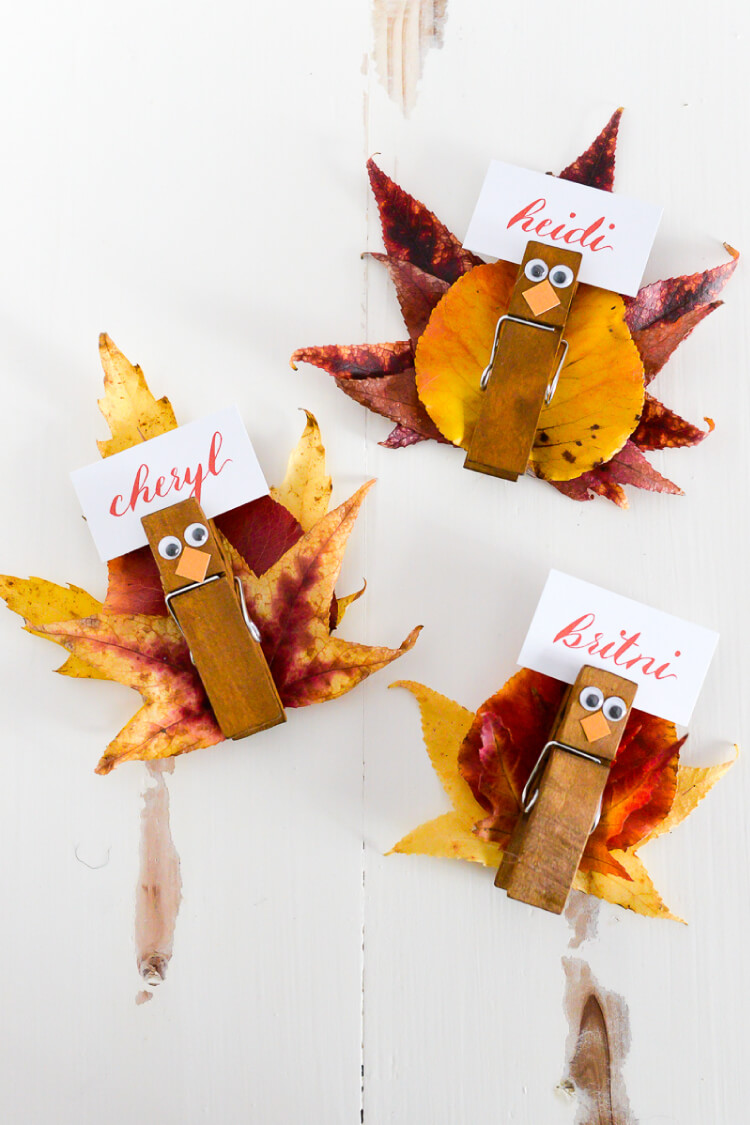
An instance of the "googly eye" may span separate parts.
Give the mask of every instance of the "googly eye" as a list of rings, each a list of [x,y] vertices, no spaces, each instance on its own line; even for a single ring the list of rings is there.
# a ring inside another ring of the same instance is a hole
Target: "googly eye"
[[[579,701],[585,710],[592,712],[599,710],[601,707],[604,699],[602,691],[596,686],[583,687],[579,695]]]
[[[178,558],[182,551],[182,544],[176,536],[169,535],[162,538],[159,542],[158,547],[158,551],[161,557],[165,559],[172,560]]]
[[[544,280],[547,276],[548,272],[547,264],[542,259],[533,259],[526,263],[524,271],[525,276],[530,280],[537,282]]]
[[[606,719],[612,722],[618,722],[624,717],[627,711],[627,706],[622,698],[615,696],[607,698],[603,706],[603,713]]]
[[[566,288],[574,281],[574,274],[571,268],[565,265],[557,265],[552,267],[550,274],[550,282],[557,288]]]
[[[185,542],[189,545],[195,547],[199,547],[206,543],[209,535],[207,527],[200,523],[193,523],[187,527],[184,534]]]

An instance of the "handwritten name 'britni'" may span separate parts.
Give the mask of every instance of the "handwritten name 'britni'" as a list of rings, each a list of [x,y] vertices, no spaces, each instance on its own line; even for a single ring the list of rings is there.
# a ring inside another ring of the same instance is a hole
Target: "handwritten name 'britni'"
[[[567,648],[584,650],[602,661],[611,660],[616,666],[630,670],[635,668],[645,676],[652,675],[658,680],[678,678],[678,674],[671,670],[671,661],[666,661],[655,667],[658,659],[638,651],[641,634],[638,630],[629,636],[626,629],[619,630],[620,640],[606,640],[603,633],[595,631],[596,615],[590,611],[577,618],[558,632],[552,643],[561,643]],[[679,657],[682,653],[676,649],[674,656]]]
[[[172,492],[178,495],[189,487],[188,497],[195,497],[200,504],[203,482],[210,477],[217,477],[233,461],[229,457],[219,464],[219,457],[223,440],[221,432],[216,431],[212,438],[206,463],[199,462],[195,468],[187,467],[183,469],[172,467],[168,475],[159,476],[154,483],[150,483],[150,470],[147,464],[141,464],[136,473],[127,500],[123,494],[114,495],[109,508],[110,514],[116,517],[123,517],[129,512],[134,512],[139,501],[148,506],[155,498],[164,498]]]

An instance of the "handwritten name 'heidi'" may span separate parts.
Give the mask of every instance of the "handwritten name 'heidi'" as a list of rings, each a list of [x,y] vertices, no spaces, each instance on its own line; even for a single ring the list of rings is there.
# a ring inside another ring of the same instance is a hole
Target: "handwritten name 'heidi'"
[[[607,234],[603,233],[592,238],[605,224],[605,217],[601,216],[585,228],[580,227],[567,229],[567,221],[554,225],[555,221],[550,218],[538,218],[547,206],[547,201],[543,196],[528,204],[509,220],[506,229],[510,229],[518,223],[526,233],[533,233],[569,245],[579,245],[594,252],[614,249],[612,245],[605,242]],[[615,230],[615,223],[608,223],[608,230]],[[570,219],[576,219],[576,212],[569,213]]]
[[[615,665],[629,670],[641,665],[637,670],[644,675],[653,675],[658,681],[677,677],[677,673],[669,671],[672,663],[668,661],[655,668],[656,658],[638,652],[640,632],[635,632],[628,637],[626,629],[620,630],[621,641],[605,641],[603,633],[594,631],[596,618],[594,613],[585,613],[558,632],[553,643],[561,643],[570,649],[582,649],[602,660],[611,660]],[[682,653],[676,649],[674,656],[679,657]]]
[[[153,484],[149,484],[150,470],[148,464],[141,464],[136,473],[127,501],[124,495],[118,494],[112,500],[109,510],[112,515],[118,517],[124,516],[129,512],[134,512],[138,501],[149,504],[156,498],[164,498],[172,492],[179,494],[190,485],[189,498],[194,496],[200,504],[203,483],[209,477],[218,477],[232,459],[227,457],[220,465],[218,461],[223,440],[221,432],[217,431],[213,434],[206,464],[200,463],[193,469],[187,467],[182,470],[176,467],[172,467],[168,476],[159,476]]]

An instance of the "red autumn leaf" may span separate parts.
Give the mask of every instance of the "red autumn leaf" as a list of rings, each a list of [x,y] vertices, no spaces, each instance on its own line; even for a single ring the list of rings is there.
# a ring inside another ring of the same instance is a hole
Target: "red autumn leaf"
[[[642,288],[635,297],[626,302],[626,322],[632,333],[648,327],[658,321],[675,322],[682,316],[711,303],[717,298],[736,269],[739,253],[726,243],[725,248],[732,258],[730,262],[699,273],[658,281]]]
[[[703,440],[715,427],[711,419],[706,419],[710,429],[704,431],[681,418],[650,395],[646,394],[641,419],[631,438],[631,442],[642,450],[657,450],[669,447],[693,446]]]
[[[299,349],[293,353],[290,361],[293,368],[300,362],[310,363],[341,379],[360,379],[373,376],[398,373],[413,366],[413,348],[409,340],[389,343],[370,345],[353,345],[343,346],[331,345],[307,347]]]
[[[473,266],[482,260],[463,248],[460,242],[437,217],[421,203],[397,185],[370,159],[367,164],[370,181],[379,210],[384,242],[388,254],[403,259],[451,284]]]
[[[591,500],[597,495],[603,496],[623,508],[629,507],[623,485],[633,485],[644,490],[679,495],[683,494],[679,487],[659,474],[649,463],[631,439],[617,455],[608,462],[568,482],[549,482],[569,498],[581,501]]]
[[[603,130],[585,152],[559,174],[559,178],[607,191],[613,191],[617,135],[620,121],[623,111],[621,107],[616,110]]]
[[[159,574],[149,547],[143,547],[110,561],[108,565],[109,578],[107,594],[104,605],[105,611],[115,614],[140,614],[166,616],[167,610]]]
[[[250,568],[257,576],[264,573],[272,566],[301,538],[303,531],[297,520],[281,503],[266,495],[215,517],[214,523],[243,557]]]
[[[397,424],[384,441],[377,443],[386,448],[403,448],[428,440],[428,437],[404,425]]]
[[[645,381],[647,386],[668,360],[679,345],[705,317],[722,305],[722,301],[716,301],[684,313],[675,321],[658,320],[646,328],[631,332],[633,340],[640,353],[644,368]]]
[[[458,753],[459,770],[479,804],[490,814],[476,825],[477,836],[506,847],[521,810],[521,793],[547,741],[559,706],[568,687],[563,683],[523,668],[479,709]],[[582,871],[601,871],[630,880],[630,875],[610,853],[637,847],[666,818],[675,798],[679,752],[684,740],[678,741],[673,724],[633,709],[605,788],[599,825],[590,838],[580,865]]]
[[[430,418],[417,393],[414,370],[413,366],[400,373],[373,377],[368,379],[337,380],[338,386],[349,396],[374,412],[419,435],[416,440],[434,439],[445,444],[446,440]]]
[[[412,342],[415,343],[424,330],[433,310],[450,285],[445,281],[401,258],[377,253],[372,253],[367,256],[385,265],[394,284],[402,315]]]

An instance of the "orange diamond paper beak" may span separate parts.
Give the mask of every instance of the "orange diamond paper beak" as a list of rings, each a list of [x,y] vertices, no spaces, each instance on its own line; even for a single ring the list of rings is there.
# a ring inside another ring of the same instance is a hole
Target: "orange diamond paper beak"
[[[211,554],[186,546],[182,554],[175,573],[179,576],[194,582],[201,582],[205,577],[211,558]]]
[[[594,742],[610,734],[610,728],[601,710],[600,710],[580,720],[580,724],[586,738],[590,742]]]
[[[548,279],[546,279],[523,292],[523,296],[533,313],[537,317],[559,305],[560,301]]]

